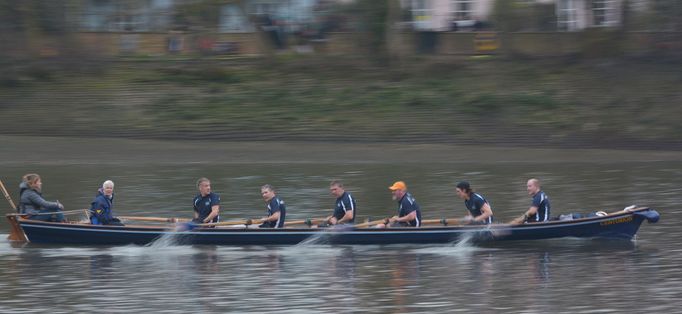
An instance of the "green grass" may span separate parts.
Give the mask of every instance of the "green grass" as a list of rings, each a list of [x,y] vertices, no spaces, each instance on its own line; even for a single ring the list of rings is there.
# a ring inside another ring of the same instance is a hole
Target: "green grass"
[[[327,58],[300,59],[294,56],[282,56],[273,61],[255,59],[223,61],[118,63],[95,75],[72,73],[67,76],[30,67],[21,81],[5,74],[0,82],[0,129],[31,134],[31,128],[22,128],[27,112],[35,123],[41,124],[40,132],[70,135],[204,138],[207,134],[217,138],[252,139],[275,134],[279,138],[319,138],[324,141],[333,135],[349,139],[399,140],[403,138],[428,140],[442,138],[469,140],[483,139],[504,144],[527,138],[563,139],[567,141],[620,140],[626,145],[629,139],[666,142],[678,140],[681,127],[677,117],[682,116],[680,83],[682,77],[664,65],[650,63],[574,64],[546,61],[517,62],[494,59],[469,59],[452,62],[422,60],[408,60],[403,67],[391,69],[378,67],[355,59]],[[75,122],[56,126],[52,123],[40,123],[54,119]],[[55,105],[59,110],[44,110]],[[105,124],[106,128],[90,127]]]

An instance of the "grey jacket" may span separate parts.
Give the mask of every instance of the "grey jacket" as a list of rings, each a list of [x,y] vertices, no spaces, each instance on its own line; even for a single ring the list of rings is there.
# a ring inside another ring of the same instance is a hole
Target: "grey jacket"
[[[60,203],[47,201],[42,197],[41,193],[36,191],[29,187],[25,181],[20,184],[20,196],[19,209],[20,213],[31,214],[35,214],[42,210],[55,210],[60,211],[59,204]]]

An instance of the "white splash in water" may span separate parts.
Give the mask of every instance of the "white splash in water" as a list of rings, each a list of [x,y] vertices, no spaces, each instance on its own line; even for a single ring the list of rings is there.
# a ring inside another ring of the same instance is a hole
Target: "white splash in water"
[[[423,254],[434,254],[452,256],[456,257],[460,257],[469,255],[474,252],[487,249],[478,247],[474,245],[473,241],[476,237],[476,232],[468,232],[462,234],[457,240],[441,246],[432,246],[413,250],[414,253]]]
[[[330,244],[330,239],[336,235],[338,231],[346,230],[350,227],[346,226],[333,226],[328,228],[327,228],[322,231],[315,234],[309,237],[303,241],[295,245],[296,247],[314,245],[321,245]]]
[[[166,232],[152,242],[144,246],[147,247],[157,249],[162,249],[164,248],[178,246],[180,243],[181,238],[180,237],[180,233],[176,232]]]

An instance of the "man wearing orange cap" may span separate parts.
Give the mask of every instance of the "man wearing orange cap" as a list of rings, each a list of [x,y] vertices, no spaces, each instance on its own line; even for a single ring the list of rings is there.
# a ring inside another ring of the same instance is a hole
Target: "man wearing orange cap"
[[[406,184],[402,181],[398,181],[388,188],[392,191],[392,199],[399,202],[398,212],[399,212],[397,216],[393,216],[389,221],[391,226],[402,227],[412,226],[413,227],[419,227],[421,224],[421,215],[420,208],[413,196],[407,192]]]

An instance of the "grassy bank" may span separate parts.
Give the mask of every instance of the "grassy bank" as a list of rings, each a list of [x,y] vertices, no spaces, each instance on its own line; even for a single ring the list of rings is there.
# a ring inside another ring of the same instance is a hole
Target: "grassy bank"
[[[158,138],[194,138],[239,140],[272,139],[337,141],[395,141],[547,145],[569,147],[601,147],[681,149],[682,77],[675,66],[655,63],[614,61],[568,62],[564,60],[518,61],[487,59],[438,60],[434,59],[408,60],[398,67],[377,67],[357,59],[279,56],[278,60],[267,62],[257,59],[194,61],[115,62],[71,72],[41,68],[17,70],[0,85],[0,130],[5,134],[103,136]]]

